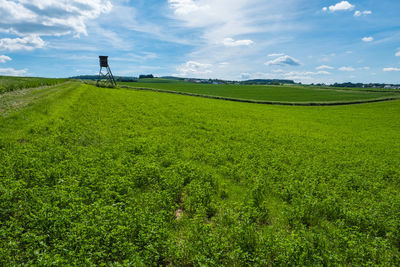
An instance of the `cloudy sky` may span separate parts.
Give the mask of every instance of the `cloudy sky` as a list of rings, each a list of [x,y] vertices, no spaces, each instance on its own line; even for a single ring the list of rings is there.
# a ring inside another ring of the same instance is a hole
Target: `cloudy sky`
[[[305,83],[320,82],[330,83],[339,82],[375,82],[400,83],[400,0],[356,0],[344,1],[334,0],[121,0],[0,0],[0,75],[14,75],[59,77],[98,73],[98,55],[110,55],[110,65],[115,75],[136,76],[140,74],[171,75],[186,77],[217,78],[238,80],[254,78],[287,78]]]

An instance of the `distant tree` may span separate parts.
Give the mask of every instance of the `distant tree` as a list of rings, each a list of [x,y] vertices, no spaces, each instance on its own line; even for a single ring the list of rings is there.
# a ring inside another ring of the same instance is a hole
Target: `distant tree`
[[[154,78],[154,76],[152,74],[144,75],[143,74],[139,76],[139,79]]]

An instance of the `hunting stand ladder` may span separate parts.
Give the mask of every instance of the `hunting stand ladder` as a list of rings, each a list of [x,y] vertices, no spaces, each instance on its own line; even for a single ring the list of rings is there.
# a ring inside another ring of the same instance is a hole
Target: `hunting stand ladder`
[[[99,76],[98,79],[96,83],[97,86],[112,86],[112,87],[116,86],[116,83],[110,68],[108,62],[108,56],[99,56],[100,66]],[[105,68],[107,72],[105,75],[102,71],[103,68]]]

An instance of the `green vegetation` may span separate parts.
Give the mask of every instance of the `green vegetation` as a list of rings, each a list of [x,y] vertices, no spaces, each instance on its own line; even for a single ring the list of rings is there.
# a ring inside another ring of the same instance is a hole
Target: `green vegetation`
[[[0,76],[0,94],[13,91],[27,88],[31,88],[43,86],[50,86],[58,84],[67,81],[67,79],[55,79],[47,78],[25,77],[20,77],[4,76]]]
[[[376,92],[384,92],[395,93],[399,93],[400,91],[400,89],[396,89],[380,88],[373,88],[369,87],[363,88],[342,87],[322,87],[325,88],[333,90],[346,90],[359,91]]]
[[[371,265],[398,266],[400,262],[400,118],[400,101],[337,107],[296,107],[257,105],[134,90],[101,88],[78,83],[68,83],[57,86],[9,96],[7,101],[25,103],[18,111],[8,104],[6,114],[0,114],[0,265],[124,265],[141,266],[164,265],[243,266],[288,265],[299,266],[322,265]]]
[[[325,89],[321,88],[289,85],[281,86],[243,85],[223,85],[201,84],[180,82],[160,83],[119,83],[119,85],[124,85],[134,87],[138,87],[160,89],[168,91],[181,92],[204,95],[226,97],[238,99],[258,100],[263,101],[290,102],[344,102],[376,99],[385,98],[400,97],[400,95],[395,93],[379,92],[365,92],[350,90]]]

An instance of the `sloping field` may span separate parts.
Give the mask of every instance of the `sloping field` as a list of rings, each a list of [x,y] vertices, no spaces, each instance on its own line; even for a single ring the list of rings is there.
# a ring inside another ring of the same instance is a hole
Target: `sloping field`
[[[400,98],[400,94],[395,92],[374,92],[350,90],[327,89],[325,88],[297,86],[290,85],[280,86],[248,85],[222,85],[200,84],[180,82],[158,83],[118,83],[122,85],[133,87],[150,88],[176,92],[182,92],[210,96],[215,96],[239,99],[265,101],[301,103],[312,103],[319,102],[323,103],[330,102],[346,102],[370,100],[374,99],[393,98],[393,97]]]
[[[400,101],[333,107],[293,107],[257,105],[125,89],[108,89],[75,83],[69,83],[41,90],[41,98],[33,97],[38,91],[12,95],[6,100],[25,104],[17,109],[8,104],[7,113],[0,114],[0,265],[128,265],[137,266],[168,265],[239,266],[291,265],[298,266],[321,265],[400,265]]]
[[[49,86],[58,84],[67,81],[67,79],[44,78],[28,77],[18,77],[4,76],[0,76],[0,94],[17,90],[28,88],[32,88],[42,86]]]

